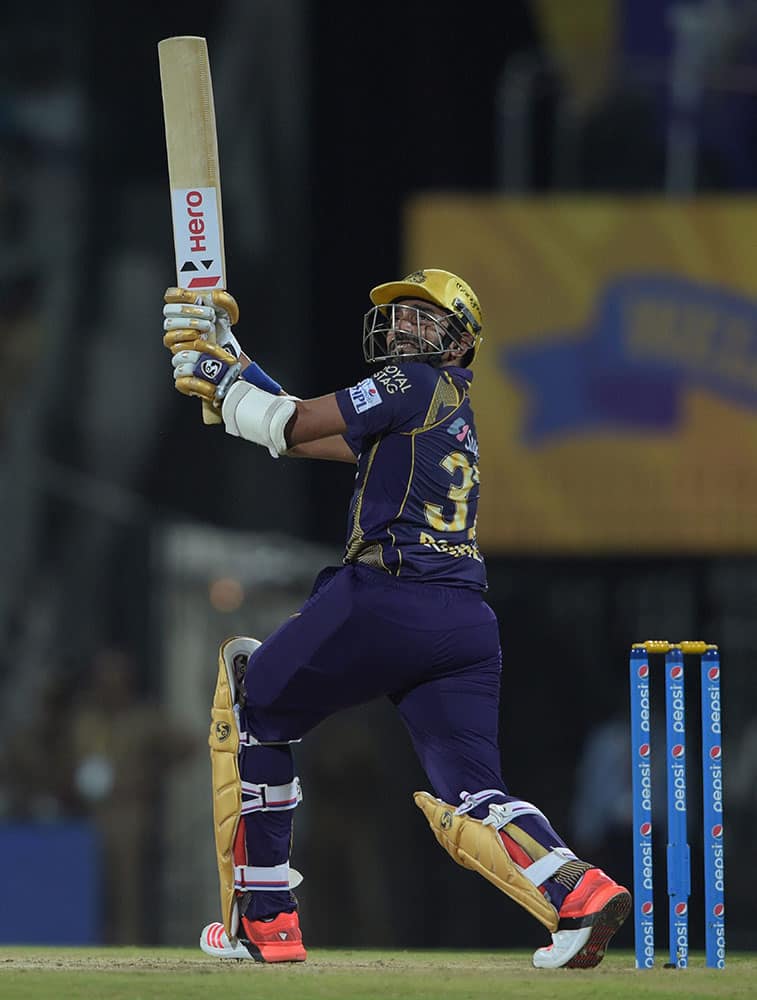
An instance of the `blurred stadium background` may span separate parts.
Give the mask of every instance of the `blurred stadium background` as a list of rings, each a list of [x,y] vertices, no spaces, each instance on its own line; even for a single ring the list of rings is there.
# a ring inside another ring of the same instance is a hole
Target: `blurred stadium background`
[[[31,0],[6,19],[0,46],[0,294],[4,315],[0,472],[6,539],[0,569],[0,805],[1,941],[190,944],[217,909],[205,737],[218,641],[238,631],[264,637],[303,600],[319,567],[339,560],[352,469],[271,459],[201,424],[197,407],[174,393],[161,337],[162,292],[174,274],[156,44],[170,34],[208,37],[217,106],[230,287],[241,304],[240,340],[289,390],[308,397],[354,383],[362,372],[361,320],[370,286],[424,265],[457,269],[481,293],[487,323],[474,386],[483,450],[481,532],[505,654],[501,724],[504,772],[512,791],[540,804],[579,853],[631,881],[626,655],[632,640],[703,638],[723,647],[728,936],[731,947],[754,947],[751,841],[757,814],[757,287],[757,4],[752,0],[509,0],[497,16],[493,4],[385,0],[375,6],[306,0],[237,0],[119,5]],[[379,702],[320,726],[297,753],[306,796],[296,818],[294,862],[306,877],[300,893],[306,937],[312,945],[511,947],[542,944],[542,930],[485,883],[454,867],[435,845],[409,795],[427,783],[390,708]],[[696,756],[697,691],[691,690],[692,945],[702,943]]]

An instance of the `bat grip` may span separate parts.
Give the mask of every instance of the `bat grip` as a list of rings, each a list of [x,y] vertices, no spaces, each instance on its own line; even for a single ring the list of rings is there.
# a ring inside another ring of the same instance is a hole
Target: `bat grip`
[[[202,416],[204,424],[209,425],[219,424],[222,423],[222,417],[220,411],[216,409],[206,400],[202,400]]]

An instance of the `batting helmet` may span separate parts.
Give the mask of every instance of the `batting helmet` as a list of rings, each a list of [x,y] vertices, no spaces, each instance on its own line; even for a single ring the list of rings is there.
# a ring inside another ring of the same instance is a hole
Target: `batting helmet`
[[[477,296],[469,284],[457,275],[445,270],[429,268],[412,272],[402,280],[378,285],[371,290],[370,298],[374,305],[381,306],[402,298],[413,298],[424,299],[445,309],[457,320],[461,332],[466,331],[472,339],[471,347],[462,360],[466,366],[472,362],[482,338],[481,333],[483,319],[481,307]]]

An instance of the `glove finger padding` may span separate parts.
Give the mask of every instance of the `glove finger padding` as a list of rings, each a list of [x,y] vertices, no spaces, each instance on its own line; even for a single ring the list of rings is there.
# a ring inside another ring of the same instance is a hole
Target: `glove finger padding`
[[[166,334],[177,333],[178,337],[164,338],[164,345],[171,349],[176,342],[183,343],[187,341],[187,331],[196,331],[196,336],[201,336],[212,341],[221,342],[217,340],[216,321],[217,315],[213,307],[199,304],[189,304],[167,303],[163,309],[163,328]]]
[[[233,296],[225,290],[217,289],[204,294],[202,298],[203,302],[208,303],[208,300],[216,310],[225,312],[228,316],[230,325],[235,325],[239,320],[239,307]]]
[[[228,351],[218,345],[209,343],[200,338],[189,343],[178,344],[173,352],[173,365],[175,369],[183,367],[181,355],[185,352],[192,352],[194,356],[189,355],[187,361],[198,371],[197,375],[183,374],[174,380],[176,389],[183,394],[198,397],[210,403],[215,409],[219,408],[227,387],[219,383],[218,379],[223,372],[215,364],[213,372],[203,372],[201,362],[209,362],[213,367],[213,361],[220,362],[229,373],[229,379],[236,379],[240,367],[236,358]],[[187,371],[192,370],[187,363]],[[207,374],[207,379],[200,376]]]
[[[213,307],[199,303],[168,303],[163,307],[164,323],[164,329],[177,328],[181,326],[180,319],[184,317],[192,319],[200,319],[206,321],[208,328],[212,327],[216,317],[216,311]]]
[[[177,287],[172,286],[167,288],[164,294],[164,301],[167,303],[174,303],[197,304],[200,297],[197,292],[195,292]]]
[[[181,393],[188,396],[196,396],[211,404],[214,409],[218,410],[220,407],[220,402],[216,400],[216,386],[200,378],[193,376],[188,376],[176,379],[174,384],[176,389]]]
[[[164,319],[163,326],[164,332],[163,343],[173,353],[186,348],[197,335],[226,348],[240,358],[243,349],[232,332],[232,326],[239,320],[239,307],[232,295],[221,288],[199,295],[188,290],[171,286],[164,293],[165,304],[163,311]]]
[[[239,307],[233,296],[225,290],[217,289],[199,295],[195,292],[177,287],[168,287],[164,294],[164,302],[171,303],[196,304],[200,301],[213,306],[214,309],[223,311],[228,314],[230,324],[235,325],[239,319]]]
[[[199,338],[190,343],[185,343],[181,350],[193,350],[205,355],[209,355],[218,360],[228,365],[233,365],[237,363],[237,358],[229,351],[217,344],[209,343],[203,339]]]
[[[188,323],[193,321],[188,321],[181,329],[169,330],[163,335],[163,344],[174,354],[181,350],[192,349],[197,342],[203,345],[202,349],[213,345],[201,338],[204,331],[201,326],[189,326]]]

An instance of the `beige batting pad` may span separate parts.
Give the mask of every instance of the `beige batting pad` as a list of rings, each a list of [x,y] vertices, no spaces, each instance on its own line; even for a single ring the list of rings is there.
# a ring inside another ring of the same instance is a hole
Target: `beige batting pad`
[[[514,900],[538,920],[551,932],[557,931],[558,915],[556,910],[521,872],[510,858],[496,829],[492,826],[484,826],[482,822],[465,814],[456,814],[454,807],[425,792],[415,792],[414,802],[424,814],[437,840],[452,858],[463,867],[477,872]]]
[[[231,940],[236,937],[236,926],[232,927],[235,899],[233,846],[241,811],[241,782],[238,763],[239,735],[233,709],[233,697],[229,684],[222,646],[219,658],[218,678],[212,705],[209,741],[212,778],[214,828],[219,878],[222,920],[227,934]]]

